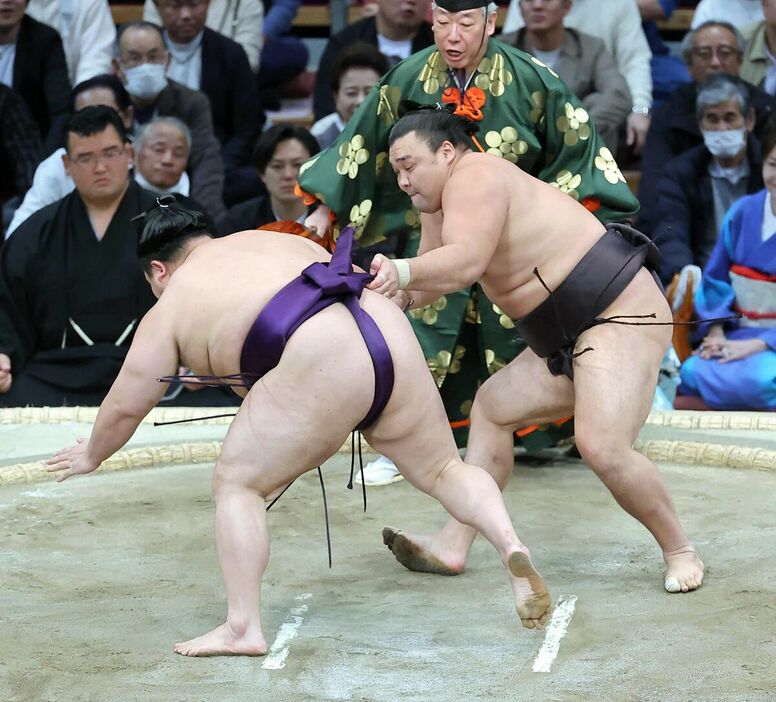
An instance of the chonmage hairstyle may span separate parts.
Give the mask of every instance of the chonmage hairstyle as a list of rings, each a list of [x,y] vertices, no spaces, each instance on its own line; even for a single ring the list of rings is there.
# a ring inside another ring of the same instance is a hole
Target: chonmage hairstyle
[[[210,237],[205,216],[201,212],[189,209],[179,204],[173,195],[165,195],[157,198],[157,205],[132,219],[134,221],[142,219],[144,223],[143,229],[137,249],[137,254],[143,267],[147,271],[152,260],[167,262],[176,258],[181,252],[185,243],[192,238],[204,235]]]
[[[393,145],[398,139],[413,132],[428,145],[432,152],[436,152],[445,141],[451,142],[454,147],[472,150],[472,137],[478,130],[477,124],[466,118],[453,113],[455,105],[422,105],[408,101],[402,101],[398,107],[399,119],[392,129],[389,138],[389,147]]]

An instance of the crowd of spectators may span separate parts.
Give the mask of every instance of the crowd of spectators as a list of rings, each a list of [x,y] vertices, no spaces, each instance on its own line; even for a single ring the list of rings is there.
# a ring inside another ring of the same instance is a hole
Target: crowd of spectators
[[[337,142],[350,119],[381,78],[403,60],[434,43],[431,0],[372,0],[352,3],[351,24],[327,37],[320,58],[310,66],[310,44],[293,24],[304,3],[299,0],[147,0],[135,20],[116,26],[108,0],[0,0],[0,197],[3,238],[0,271],[0,405],[98,403],[108,390],[131,340],[134,327],[152,301],[134,252],[139,224],[129,221],[152,204],[157,194],[173,193],[206,215],[219,236],[285,219],[303,223],[309,211],[295,188],[302,164]],[[552,70],[576,93],[608,149],[628,168],[642,208],[635,224],[656,241],[662,253],[659,276],[681,296],[695,295],[696,315],[735,311],[742,319],[700,330],[682,369],[679,391],[714,409],[776,409],[776,236],[776,116],[776,0],[583,0],[502,0],[500,41],[529,53]],[[310,100],[310,120],[284,121],[278,112],[285,96],[302,94]],[[221,391],[173,392],[166,402],[209,405],[232,401]],[[691,26],[667,31],[665,21],[687,7],[693,10]],[[748,381],[732,388],[738,368]]]

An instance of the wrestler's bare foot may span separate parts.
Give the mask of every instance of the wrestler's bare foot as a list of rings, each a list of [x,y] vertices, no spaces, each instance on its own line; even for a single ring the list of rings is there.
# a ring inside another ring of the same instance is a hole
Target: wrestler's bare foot
[[[382,534],[384,544],[391,550],[397,561],[412,571],[451,576],[462,573],[465,566],[465,560],[451,550],[440,545],[434,537],[407,534],[391,527],[383,527]]]
[[[228,622],[203,635],[185,642],[178,643],[173,647],[176,653],[187,656],[209,656],[232,655],[259,656],[265,655],[267,651],[267,644],[259,628],[247,627],[242,635],[235,634]]]
[[[529,628],[543,628],[549,618],[551,610],[551,602],[550,595],[542,578],[535,569],[530,559],[530,554],[526,548],[524,551],[516,551],[510,554],[506,564],[512,585],[518,614],[524,627]]]
[[[704,565],[693,547],[689,545],[670,552],[664,552],[664,559],[667,567],[664,584],[665,589],[670,593],[686,592],[694,590],[701,586],[704,575]]]

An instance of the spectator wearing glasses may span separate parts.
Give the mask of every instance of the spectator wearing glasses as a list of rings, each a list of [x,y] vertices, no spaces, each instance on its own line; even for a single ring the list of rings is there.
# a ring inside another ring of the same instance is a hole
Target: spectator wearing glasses
[[[642,161],[639,194],[640,203],[639,228],[649,234],[655,234],[655,218],[657,211],[657,190],[666,164],[673,158],[702,143],[703,137],[699,128],[695,108],[699,86],[715,73],[739,77],[741,70],[744,42],[741,33],[733,26],[724,22],[710,21],[687,33],[682,43],[682,54],[693,81],[680,87],[654,112]],[[776,99],[749,83],[743,83],[744,89],[748,92],[749,104],[754,110],[755,118],[753,133],[760,140],[767,119],[776,106]]]
[[[116,111],[106,106],[93,106],[77,112],[67,123],[65,165],[76,186],[73,192],[29,217],[3,247],[0,269],[0,406],[98,404],[107,392],[120,369],[137,323],[154,302],[135,253],[142,223],[130,220],[155,204],[156,196],[144,190],[129,177],[134,154],[126,128]]]

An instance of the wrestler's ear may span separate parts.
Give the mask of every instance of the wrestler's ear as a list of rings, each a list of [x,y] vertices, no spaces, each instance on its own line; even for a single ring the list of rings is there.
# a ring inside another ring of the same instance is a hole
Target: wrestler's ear
[[[440,147],[440,152],[443,159],[445,163],[449,165],[454,159],[457,153],[456,147],[454,146],[452,142],[445,140],[447,141],[443,141]]]
[[[165,285],[169,278],[169,269],[166,263],[156,260],[152,260],[150,263],[149,270],[147,274],[150,280],[160,285]]]

